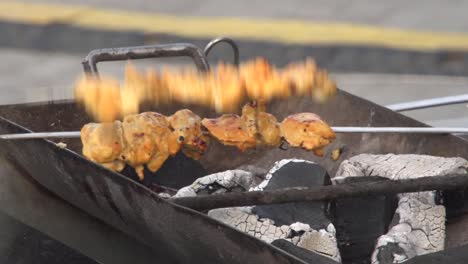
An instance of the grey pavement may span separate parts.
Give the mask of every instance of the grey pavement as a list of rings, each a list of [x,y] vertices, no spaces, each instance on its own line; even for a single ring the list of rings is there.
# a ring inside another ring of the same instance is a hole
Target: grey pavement
[[[468,25],[466,15],[468,8],[468,0],[452,0],[448,1],[434,0],[395,0],[391,1],[377,0],[261,0],[240,1],[224,0],[134,0],[130,1],[118,0],[45,0],[49,3],[68,3],[92,6],[96,7],[162,13],[176,15],[199,16],[229,16],[255,18],[295,19],[334,22],[356,23],[377,26],[436,31],[453,32],[468,32]],[[23,2],[44,2],[44,0],[23,0]]]

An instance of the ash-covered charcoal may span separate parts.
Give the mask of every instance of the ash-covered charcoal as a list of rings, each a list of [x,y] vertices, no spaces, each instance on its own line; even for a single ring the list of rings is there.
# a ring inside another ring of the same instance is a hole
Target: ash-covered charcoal
[[[238,207],[236,208],[225,208],[210,210],[208,213],[209,216],[232,226],[244,232],[270,243],[278,239],[283,239],[288,241],[297,246],[330,258],[340,262],[340,257],[337,246],[335,236],[335,230],[332,223],[326,229],[316,230],[312,229],[309,225],[301,223],[294,223],[291,225],[275,225],[275,222],[269,219],[261,218],[251,212],[249,207]]]
[[[435,191],[427,192],[400,194],[398,196],[399,200],[393,224],[387,233],[379,238],[372,256],[372,264],[393,263],[401,263],[413,257],[439,251],[444,249],[445,237],[445,207],[440,205]],[[415,178],[425,176],[434,176],[461,173],[466,173],[468,166],[468,162],[461,158],[448,158],[420,155],[378,155],[362,154],[343,161],[336,174],[342,177],[378,175],[393,180]]]
[[[195,196],[203,194],[221,193],[225,192],[240,191],[246,191],[250,189],[254,184],[254,173],[248,171],[240,170],[230,170],[221,172],[208,175],[197,179],[191,185],[181,188],[173,197],[186,197]]]
[[[278,239],[285,239],[297,246],[328,257],[337,261],[341,260],[337,245],[335,228],[328,218],[328,204],[324,202],[308,202],[306,203],[296,203],[262,206],[216,209],[208,211],[208,215],[214,218],[270,243]],[[254,191],[271,190],[280,188],[306,186],[304,187],[321,186],[331,183],[326,171],[317,164],[309,161],[292,159],[277,161],[274,166],[268,173],[260,184],[249,190]]]
[[[443,251],[437,252],[415,257],[405,262],[405,264],[446,264],[444,263],[451,264],[464,264],[468,263],[468,245],[464,245],[457,247],[448,249]]]
[[[338,245],[343,261],[347,263],[369,263],[373,252],[375,248],[375,242],[381,235],[385,234],[392,219],[398,202],[396,195],[377,195],[379,196],[359,197],[348,198],[335,200],[332,207],[332,218],[337,230],[337,235]],[[333,179],[334,184],[345,184],[374,181],[389,180],[382,177],[345,177],[338,179]]]
[[[399,220],[397,224],[390,229],[388,233],[379,238],[376,247],[377,248],[372,257],[374,263],[399,263],[416,256],[427,254],[427,252],[436,252],[444,249],[445,235],[445,208],[442,206],[433,206],[422,202],[411,197],[402,197],[399,202],[399,205],[396,213]]]

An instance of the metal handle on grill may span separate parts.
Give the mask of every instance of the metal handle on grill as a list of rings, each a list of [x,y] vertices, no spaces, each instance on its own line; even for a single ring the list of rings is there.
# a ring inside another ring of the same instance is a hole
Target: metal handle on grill
[[[180,57],[184,56],[191,57],[199,70],[204,71],[209,70],[209,65],[203,52],[195,45],[186,43],[178,43],[174,44],[156,45],[143,46],[129,47],[113,48],[99,49],[91,51],[82,62],[85,73],[99,75],[97,67],[97,62],[126,60],[131,59],[138,59],[162,57]]]
[[[226,37],[219,37],[211,41],[205,46],[204,51],[205,57],[208,57],[208,55],[212,48],[218,44],[223,42],[229,44],[231,47],[233,51],[234,60],[234,64],[237,66],[239,66],[239,49],[237,45],[234,40],[231,39]]]

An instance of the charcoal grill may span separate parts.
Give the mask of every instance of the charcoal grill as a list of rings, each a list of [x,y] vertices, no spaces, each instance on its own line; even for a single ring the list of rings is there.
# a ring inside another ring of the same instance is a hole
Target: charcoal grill
[[[448,157],[462,157],[468,160],[468,142],[459,137],[445,134],[410,134],[390,133],[378,134],[358,133],[354,134],[339,134],[336,139],[327,149],[328,154],[321,158],[301,149],[277,149],[248,151],[240,155],[237,150],[214,143],[207,154],[198,162],[190,161],[181,155],[169,160],[157,174],[145,176],[154,182],[138,182],[130,172],[116,173],[85,159],[81,154],[81,141],[75,138],[67,138],[51,140],[41,139],[27,139],[18,141],[0,140],[0,159],[9,163],[20,172],[29,176],[54,193],[77,207],[132,236],[144,243],[167,253],[167,259],[159,259],[158,262],[197,263],[306,263],[288,253],[208,217],[202,213],[163,200],[150,188],[157,186],[164,188],[178,188],[192,182],[194,178],[205,174],[234,168],[247,164],[266,169],[270,168],[275,161],[286,158],[299,158],[318,162],[334,175],[341,161],[352,156],[363,153],[421,154]],[[316,112],[331,125],[370,127],[426,127],[426,125],[386,108],[339,90],[336,96],[325,104],[317,104],[310,99],[293,97],[286,100],[269,102],[267,107],[271,113],[281,119],[294,112]],[[0,106],[0,134],[24,133],[35,131],[77,131],[90,120],[84,110],[71,101]],[[86,72],[98,74],[97,63],[105,61],[174,56],[190,56],[200,70],[207,70],[209,66],[204,52],[190,44],[171,44],[150,46],[97,50],[90,53],[83,63]],[[174,104],[156,109],[144,105],[143,109],[169,114],[183,107],[190,107],[195,113],[205,117],[217,116],[212,110],[203,107]],[[332,161],[329,152],[337,148],[343,149],[339,161]],[[209,51],[214,43],[227,42],[235,47],[231,40],[221,38],[210,44],[205,50]],[[65,142],[68,148],[57,147],[56,142]],[[235,48],[235,63],[238,63],[238,52]],[[182,182],[175,182],[170,179],[187,179]]]

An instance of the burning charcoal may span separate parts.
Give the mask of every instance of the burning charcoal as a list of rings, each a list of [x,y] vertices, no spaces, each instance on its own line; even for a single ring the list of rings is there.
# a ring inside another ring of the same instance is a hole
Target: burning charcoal
[[[297,246],[286,240],[282,239],[274,240],[271,244],[291,254],[296,256],[305,261],[308,263],[327,264],[336,264],[339,262],[336,262],[328,258],[312,252],[310,251]]]
[[[274,167],[269,173],[265,182],[260,184],[258,189],[267,190],[272,190],[291,187],[313,187],[326,185],[330,185],[330,179],[326,170],[316,163],[305,161],[299,161],[283,160]],[[268,218],[274,220],[277,225],[289,225],[293,223],[298,222],[309,224],[313,228],[317,230],[325,228],[331,223],[327,215],[328,209],[328,202],[304,202],[302,203],[294,203],[258,206],[252,208],[252,212],[256,214],[261,218]]]
[[[153,173],[146,168],[144,170],[145,179],[141,183],[156,191],[152,186],[161,186],[174,189],[178,189],[190,184],[198,178],[207,174],[206,171],[198,161],[191,159],[180,153],[179,153],[174,157],[170,157],[156,173]],[[133,168],[128,166],[121,172],[126,176],[137,181],[139,181],[137,176]]]
[[[242,170],[229,170],[227,171],[213,174],[203,177],[197,179],[189,186],[181,188],[175,195],[174,197],[180,197],[195,196],[201,194],[209,194],[214,193],[236,191],[245,191],[252,187],[254,175],[250,172]]]
[[[350,263],[369,263],[371,255],[375,248],[375,241],[386,232],[391,221],[397,205],[397,200],[395,195],[381,196],[377,196],[350,198],[336,200],[332,209],[334,222],[336,226],[338,244],[343,261]],[[387,180],[386,178],[378,177],[348,177],[340,178],[332,180],[336,184],[343,184],[374,181]]]
[[[376,264],[387,263],[399,263],[417,256],[443,250],[445,241],[445,207],[439,204],[437,193],[433,191],[431,192],[410,193],[398,195],[399,200],[394,222],[387,233],[378,239],[375,251],[372,256],[372,263]],[[346,160],[340,165],[337,174],[343,177],[360,176],[371,176],[376,175],[388,178],[393,180],[415,178],[423,176],[433,176],[460,173],[466,173],[468,166],[468,162],[461,158],[446,158],[421,155],[376,155],[362,154]]]
[[[285,239],[291,242],[295,245],[331,258],[340,262],[340,255],[337,246],[335,235],[335,228],[328,218],[327,213],[328,204],[324,202],[308,202],[306,203],[297,203],[237,208],[229,208],[217,209],[209,211],[208,215],[241,230],[270,243],[277,239]],[[270,190],[289,187],[310,186],[322,186],[330,183],[329,177],[326,171],[317,164],[309,161],[301,160],[281,160],[271,169],[265,177],[265,180],[255,187],[250,189],[252,191]]]

